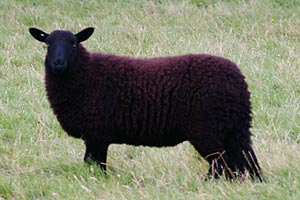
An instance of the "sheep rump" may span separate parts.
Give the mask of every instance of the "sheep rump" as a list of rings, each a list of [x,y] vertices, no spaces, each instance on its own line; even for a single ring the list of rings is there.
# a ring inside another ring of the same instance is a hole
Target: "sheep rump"
[[[105,170],[105,166],[108,146],[113,143],[120,144],[140,145],[161,147],[166,146],[173,146],[184,141],[189,141],[204,158],[210,163],[209,176],[217,178],[224,172],[231,179],[245,174],[246,168],[252,177],[256,176],[261,180],[261,170],[254,152],[251,146],[251,109],[250,96],[245,79],[236,64],[224,58],[203,54],[189,54],[180,56],[153,58],[134,58],[101,53],[90,53],[79,43],[91,35],[86,29],[75,35],[78,44],[67,50],[72,55],[61,58],[59,63],[57,57],[59,49],[49,46],[45,62],[45,81],[47,95],[51,106],[62,128],[71,136],[84,139],[86,147],[85,162],[91,159],[95,161]],[[67,45],[63,42],[74,36],[70,31],[54,31],[49,35],[45,33],[45,41],[37,36],[39,29],[31,29],[30,33],[38,40],[46,43],[52,40],[65,50]],[[59,73],[53,69],[55,66],[64,67]],[[67,64],[62,64],[65,58]],[[82,39],[83,35],[89,35]]]

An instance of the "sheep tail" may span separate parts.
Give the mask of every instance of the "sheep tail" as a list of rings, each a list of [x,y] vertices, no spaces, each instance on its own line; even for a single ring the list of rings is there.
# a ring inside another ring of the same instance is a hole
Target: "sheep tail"
[[[234,179],[237,177],[232,177],[232,173],[228,173],[228,171],[232,170],[235,174],[243,177],[244,174],[246,169],[249,173],[252,179],[257,179],[262,182],[263,180],[262,175],[262,171],[260,167],[255,153],[251,145],[251,141],[250,139],[251,133],[246,129],[243,130],[242,135],[238,140],[237,137],[231,137],[227,143],[225,144],[228,144],[225,150],[226,151],[225,156],[229,169],[226,174],[230,177]]]
[[[262,182],[263,180],[262,172],[261,167],[260,167],[255,153],[252,147],[251,148],[251,143],[246,143],[248,144],[243,145],[243,155],[246,160],[246,169],[247,169],[249,173],[252,178],[253,179],[257,178],[258,180]]]

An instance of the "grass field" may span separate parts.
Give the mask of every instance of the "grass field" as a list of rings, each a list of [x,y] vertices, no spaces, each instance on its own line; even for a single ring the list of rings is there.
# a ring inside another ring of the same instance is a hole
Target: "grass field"
[[[300,0],[269,0],[223,0],[160,1],[150,0],[134,1],[86,0],[73,2],[57,0],[1,0],[0,6],[0,199],[164,199],[296,199],[300,198],[300,75]],[[84,146],[83,142],[69,137],[62,131],[49,106],[44,91],[44,72],[43,59],[46,51],[45,46],[35,41],[28,33],[28,27],[38,27],[48,32],[57,29],[66,29],[76,32],[91,25],[96,28],[93,37],[83,44],[90,50],[125,55],[148,57],[174,55],[189,53],[208,53],[226,57],[237,63],[245,75],[252,95],[253,115],[254,120],[252,130],[254,147],[264,172],[267,182],[262,183],[254,182],[248,179],[243,183],[232,183],[221,179],[217,181],[203,181],[208,165],[187,142],[171,148],[134,147],[125,145],[113,145],[109,148],[108,159],[108,176],[104,176],[95,166],[89,166],[83,163]]]

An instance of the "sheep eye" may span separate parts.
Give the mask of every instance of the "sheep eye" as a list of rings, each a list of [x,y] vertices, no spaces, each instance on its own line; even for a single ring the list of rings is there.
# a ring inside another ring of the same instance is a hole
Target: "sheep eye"
[[[74,47],[76,47],[76,45],[75,41],[71,41],[71,45]]]

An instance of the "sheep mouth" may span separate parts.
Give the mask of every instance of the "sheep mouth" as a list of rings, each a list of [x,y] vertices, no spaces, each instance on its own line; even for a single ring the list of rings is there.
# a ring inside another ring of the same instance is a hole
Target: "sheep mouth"
[[[56,74],[60,75],[63,74],[64,70],[65,72],[66,67],[62,65],[58,65],[54,67],[53,66],[52,71],[55,75]]]

